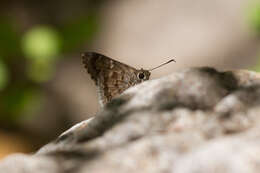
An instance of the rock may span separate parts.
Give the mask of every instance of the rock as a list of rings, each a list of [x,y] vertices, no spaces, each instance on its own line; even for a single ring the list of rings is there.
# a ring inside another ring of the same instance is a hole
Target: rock
[[[260,76],[256,73],[243,70],[220,72],[212,68],[203,67],[187,69],[159,79],[148,81],[127,90],[119,97],[114,99],[90,121],[85,121],[73,127],[59,136],[56,140],[43,147],[35,155],[17,155],[9,156],[0,163],[0,172],[9,173],[23,172],[30,173],[38,172],[58,173],[69,172],[78,173],[93,172],[97,173],[134,172],[170,172],[179,173],[198,172],[202,173],[215,172],[226,173],[259,172],[260,164],[260,106]],[[14,163],[20,170],[15,169]]]
[[[59,172],[60,168],[57,163],[56,160],[57,162],[56,158],[52,158],[48,156],[34,156],[36,155],[29,156],[22,154],[15,154],[11,156],[2,161],[0,165],[0,172],[3,173],[47,173],[45,172],[51,173],[55,173]]]

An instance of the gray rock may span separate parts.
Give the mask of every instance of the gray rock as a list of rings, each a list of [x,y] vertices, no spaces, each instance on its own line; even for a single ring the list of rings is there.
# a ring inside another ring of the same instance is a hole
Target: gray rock
[[[78,173],[93,172],[98,173],[137,172],[172,172],[176,173],[197,172],[205,173],[212,172],[228,173],[259,172],[260,166],[260,85],[260,77],[257,73],[239,70],[237,71],[219,72],[211,68],[194,68],[181,71],[159,79],[148,81],[127,90],[119,97],[113,100],[91,120],[82,122],[59,136],[55,141],[43,147],[35,155],[12,155],[0,162],[0,172],[7,173],[33,173],[37,172],[55,173],[72,172]]]

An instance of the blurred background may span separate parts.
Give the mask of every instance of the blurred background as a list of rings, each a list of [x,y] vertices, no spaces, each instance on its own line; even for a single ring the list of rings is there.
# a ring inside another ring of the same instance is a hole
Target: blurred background
[[[137,68],[151,68],[172,58],[178,62],[153,71],[152,78],[156,78],[167,75],[174,71],[193,66],[212,66],[222,69],[233,69],[240,68],[260,71],[260,2],[253,0],[199,0],[195,2],[191,0],[126,0],[122,1],[114,0],[76,0],[72,1],[64,0],[53,1],[49,0],[42,1],[34,0],[2,0],[0,8],[0,159],[9,154],[16,152],[30,153],[36,150],[41,146],[54,139],[62,132],[76,123],[95,115],[99,108],[96,89],[94,85],[82,64],[80,54],[85,51],[96,51]]]

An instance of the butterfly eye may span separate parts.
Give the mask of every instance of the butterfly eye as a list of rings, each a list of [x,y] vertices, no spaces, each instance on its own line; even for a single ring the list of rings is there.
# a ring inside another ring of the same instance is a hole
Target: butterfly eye
[[[139,73],[138,76],[139,79],[144,79],[145,75],[143,73]]]

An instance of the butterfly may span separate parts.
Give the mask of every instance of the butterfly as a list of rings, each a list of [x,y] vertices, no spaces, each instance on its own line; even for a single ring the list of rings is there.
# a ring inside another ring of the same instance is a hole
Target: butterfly
[[[174,61],[173,59],[157,67],[150,70],[146,70],[142,68],[138,70],[135,68],[120,62],[101,54],[94,52],[86,52],[81,55],[83,60],[84,65],[91,77],[94,81],[98,89],[98,94],[100,103],[102,107],[107,103],[130,87],[136,85],[145,81],[149,79],[151,74],[150,71],[168,63]]]

